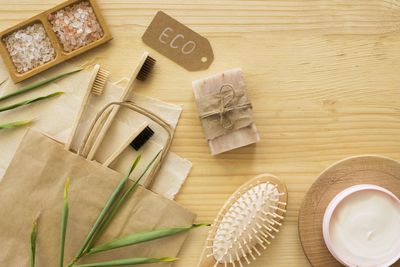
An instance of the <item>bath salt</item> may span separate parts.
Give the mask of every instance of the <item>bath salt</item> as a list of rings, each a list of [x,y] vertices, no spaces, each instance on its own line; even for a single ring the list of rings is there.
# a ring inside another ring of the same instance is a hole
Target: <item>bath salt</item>
[[[64,8],[48,16],[48,18],[57,37],[65,52],[70,52],[98,40],[104,35],[103,31],[89,2],[84,1]]]
[[[12,33],[6,36],[3,40],[10,55],[12,61],[18,73],[24,73],[54,59],[56,55],[55,51],[47,34],[42,24],[40,23],[35,23]]]

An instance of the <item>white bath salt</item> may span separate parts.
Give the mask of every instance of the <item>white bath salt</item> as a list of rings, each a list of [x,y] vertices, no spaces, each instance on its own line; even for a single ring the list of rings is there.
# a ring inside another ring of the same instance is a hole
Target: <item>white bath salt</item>
[[[3,40],[5,44],[18,73],[24,73],[54,59],[56,55],[55,51],[48,37],[42,24],[40,23],[36,23],[7,35]]]
[[[65,52],[70,52],[93,42],[101,38],[104,34],[92,8],[88,2],[84,1],[64,8],[48,16],[48,19],[52,25],[52,29],[56,34]]]

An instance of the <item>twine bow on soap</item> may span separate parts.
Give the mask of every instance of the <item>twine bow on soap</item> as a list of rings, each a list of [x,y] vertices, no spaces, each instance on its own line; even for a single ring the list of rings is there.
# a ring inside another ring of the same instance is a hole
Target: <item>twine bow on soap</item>
[[[235,101],[237,97],[235,89],[232,84],[223,84],[220,88],[219,94],[214,95],[219,98],[219,109],[204,113],[199,118],[204,119],[215,115],[219,115],[219,123],[222,128],[227,130],[233,128],[234,123],[228,115],[229,112],[234,110],[250,108],[253,106],[248,102],[241,104],[235,105]]]

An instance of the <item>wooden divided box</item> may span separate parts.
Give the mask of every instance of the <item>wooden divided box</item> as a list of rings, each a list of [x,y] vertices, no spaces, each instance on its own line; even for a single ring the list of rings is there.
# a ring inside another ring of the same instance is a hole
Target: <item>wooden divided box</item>
[[[94,0],[69,0],[18,24],[0,33],[0,53],[9,71],[10,76],[14,82],[19,82],[24,80],[67,60],[108,41],[112,39],[110,31],[106,24],[98,6]]]

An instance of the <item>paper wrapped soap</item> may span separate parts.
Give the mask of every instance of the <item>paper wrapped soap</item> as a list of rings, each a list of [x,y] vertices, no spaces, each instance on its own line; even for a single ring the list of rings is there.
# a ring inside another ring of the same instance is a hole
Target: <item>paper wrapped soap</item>
[[[251,103],[247,95],[241,69],[233,69],[210,76],[206,78],[194,81],[192,84],[199,115],[212,155],[216,155],[240,147],[255,143],[259,141],[259,135],[253,119]]]

